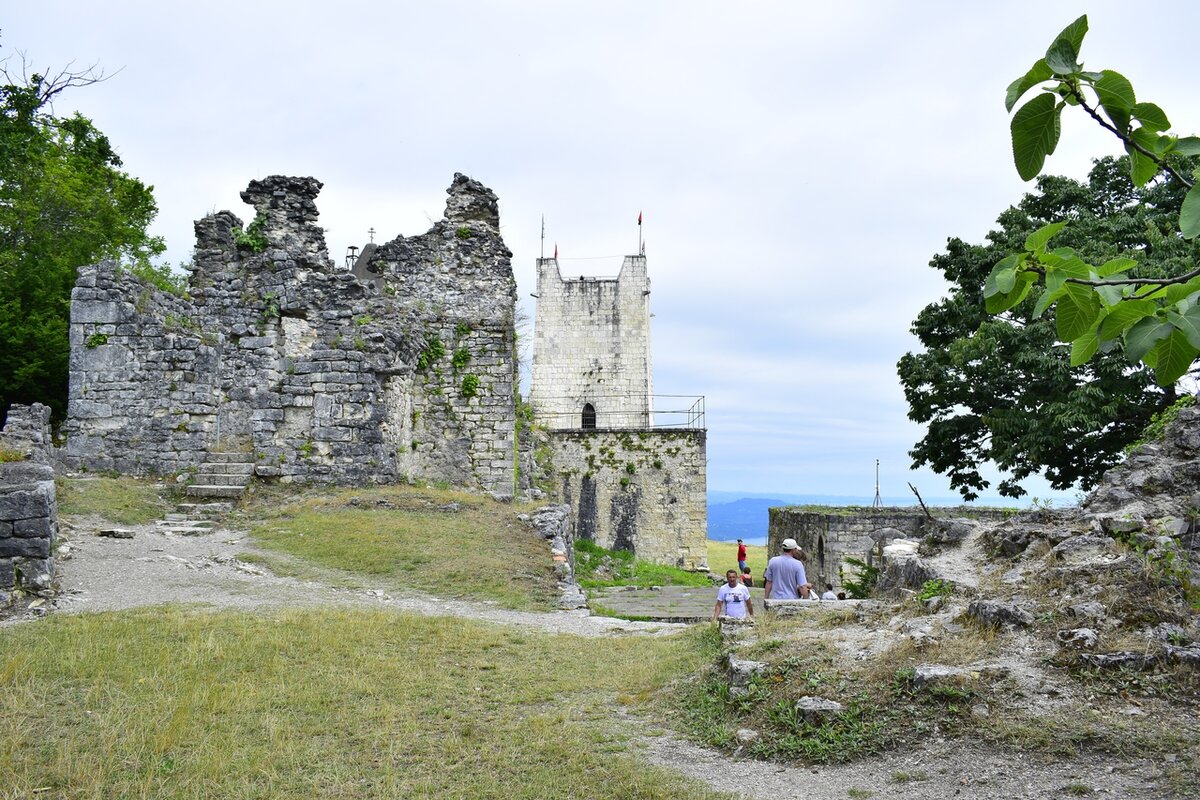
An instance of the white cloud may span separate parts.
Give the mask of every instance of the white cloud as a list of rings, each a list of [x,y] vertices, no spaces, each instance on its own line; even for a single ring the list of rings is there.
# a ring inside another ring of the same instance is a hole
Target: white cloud
[[[655,383],[660,391],[707,394],[713,487],[849,493],[873,482],[874,458],[900,495],[908,476],[906,451],[921,434],[907,419],[893,364],[915,344],[907,329],[916,313],[946,290],[928,262],[951,235],[978,242],[1001,211],[1028,190],[1011,167],[1003,89],[1035,60],[1054,33],[1085,10],[1092,22],[1084,53],[1088,67],[1119,69],[1183,131],[1200,131],[1194,74],[1185,68],[1200,10],[1180,2],[1143,2],[1137,13],[1156,20],[1153,46],[1131,45],[1129,4],[1114,1],[1006,4],[847,2],[840,3],[594,2],[210,2],[195,6],[126,1],[101,5],[45,0],[6,9],[0,55],[24,49],[37,65],[98,62],[119,74],[106,83],[64,94],[58,112],[80,109],[114,140],[130,172],[155,186],[172,262],[189,257],[194,219],[221,207],[249,217],[237,195],[249,179],[276,173],[314,175],[326,183],[319,204],[334,260],[375,228],[377,241],[420,232],[440,216],[452,172],[465,171],[496,189],[524,306],[530,306],[542,213],[546,216],[548,253],[558,242],[567,272],[613,274],[637,244],[636,214],[642,211],[653,286]],[[1061,144],[1048,169],[1082,177],[1093,156],[1117,150],[1104,133],[1068,113]],[[929,494],[947,494],[945,478],[918,473]]]

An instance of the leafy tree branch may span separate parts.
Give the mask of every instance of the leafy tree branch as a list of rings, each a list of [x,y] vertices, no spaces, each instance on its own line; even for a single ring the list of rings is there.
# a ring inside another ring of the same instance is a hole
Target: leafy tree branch
[[[1122,349],[1130,363],[1150,366],[1160,386],[1171,386],[1192,369],[1200,355],[1200,260],[1196,259],[1176,275],[1130,275],[1138,260],[1124,256],[1098,264],[1086,262],[1070,247],[1050,248],[1050,243],[1067,225],[1067,221],[1051,221],[1027,236],[1021,249],[996,262],[983,288],[989,313],[1002,313],[1025,301],[1036,284],[1043,287],[1033,312],[1039,317],[1053,307],[1057,339],[1071,344],[1071,365],[1080,366],[1101,352]],[[1085,71],[1078,57],[1088,25],[1084,15],[1060,32],[1040,60],[1008,87],[1005,102],[1009,112],[1028,91],[1041,85],[1042,91],[1014,112],[1010,125],[1015,166],[1023,179],[1030,180],[1041,173],[1046,157],[1055,151],[1061,130],[1061,112],[1067,106],[1077,106],[1124,143],[1133,185],[1142,188],[1164,173],[1186,190],[1178,213],[1176,235],[1190,241],[1200,237],[1200,171],[1191,160],[1200,155],[1200,137],[1173,135],[1167,114],[1154,103],[1139,101],[1130,81],[1115,70]]]

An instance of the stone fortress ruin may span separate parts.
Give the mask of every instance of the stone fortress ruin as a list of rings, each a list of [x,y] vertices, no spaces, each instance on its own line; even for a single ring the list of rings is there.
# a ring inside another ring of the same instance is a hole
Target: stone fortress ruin
[[[196,223],[197,244],[186,297],[160,292],[108,262],[82,269],[72,300],[67,460],[76,466],[125,472],[170,474],[198,470],[209,452],[227,450],[249,453],[257,477],[335,483],[395,482],[410,479],[444,481],[509,497],[514,494],[516,356],[514,346],[515,287],[509,253],[500,236],[497,197],[478,182],[456,174],[443,217],[425,235],[398,238],[374,248],[367,265],[374,278],[365,282],[330,261],[314,200],[322,185],[313,178],[272,177],[251,183],[241,197],[257,211],[249,227],[225,210]]]
[[[530,397],[536,423],[548,432],[548,443],[561,497],[575,509],[577,535],[611,549],[631,550],[643,559],[694,569],[707,569],[706,436],[702,398],[659,397],[671,406],[656,413],[652,384],[649,299],[651,292],[645,255],[626,256],[617,277],[563,278],[557,258],[538,260],[537,306]]]
[[[197,243],[185,293],[164,292],[109,262],[83,267],[72,294],[70,380],[66,448],[58,455],[68,468],[184,476],[196,494],[235,495],[231,473],[271,480],[339,484],[440,481],[510,499],[532,482],[517,466],[534,464],[532,449],[542,448],[541,469],[575,508],[578,535],[661,562],[699,568],[705,562],[704,432],[698,411],[685,429],[655,430],[651,409],[648,292],[644,256],[629,257],[618,280],[561,281],[552,259],[540,264],[533,407],[537,424],[553,432],[518,441],[519,368],[515,335],[516,288],[509,251],[500,235],[498,197],[481,183],[456,173],[443,216],[426,233],[366,246],[350,270],[337,266],[329,257],[315,201],[322,184],[314,178],[274,176],[251,182],[241,196],[256,212],[249,225],[225,210],[196,222]],[[591,423],[579,417],[591,403]]]

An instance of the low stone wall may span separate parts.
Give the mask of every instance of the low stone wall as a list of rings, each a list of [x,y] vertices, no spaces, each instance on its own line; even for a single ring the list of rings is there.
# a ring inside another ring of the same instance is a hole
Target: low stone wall
[[[792,537],[808,555],[806,566],[809,581],[822,589],[827,582],[840,591],[839,571],[847,555],[868,560],[873,547],[882,539],[900,536],[919,538],[924,535],[930,522],[924,511],[918,507],[827,507],[796,506],[769,508],[768,551],[771,555],[779,554],[782,540]],[[1011,515],[1012,510],[968,507],[940,508],[930,509],[935,518],[941,520],[956,518],[999,520]]]
[[[606,548],[630,550],[644,560],[691,569],[707,569],[706,430],[557,430],[549,433],[552,463],[560,485],[561,499],[573,507],[576,517],[576,535]]]
[[[48,463],[50,450],[49,408],[40,404],[10,407],[4,431],[0,431],[0,445],[6,458],[18,457],[22,460],[0,461],[0,602],[7,601],[6,593],[15,587],[32,591],[49,588],[54,572],[53,549],[57,531],[57,512],[54,473]]]
[[[518,515],[521,520],[528,523],[549,543],[555,574],[558,579],[560,592],[559,607],[570,610],[586,607],[587,600],[577,582],[575,575],[574,543],[575,539],[574,520],[570,506],[565,504],[540,507],[532,516]]]

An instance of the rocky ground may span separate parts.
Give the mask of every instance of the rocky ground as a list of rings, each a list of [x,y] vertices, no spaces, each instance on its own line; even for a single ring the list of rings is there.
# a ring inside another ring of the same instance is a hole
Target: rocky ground
[[[509,611],[488,603],[446,600],[420,593],[403,593],[373,588],[343,588],[316,580],[304,581],[278,576],[237,556],[257,550],[242,532],[217,527],[206,533],[172,536],[153,524],[130,529],[130,538],[103,537],[101,519],[63,519],[66,545],[59,564],[60,594],[3,624],[16,624],[51,611],[66,613],[113,610],[170,603],[195,603],[237,609],[304,604],[382,607],[429,615],[455,615],[555,632],[587,636],[670,634],[683,627],[677,623],[633,622],[589,615],[584,611],[537,613]],[[932,736],[913,747],[846,765],[807,767],[782,765],[701,747],[645,718],[616,720],[646,760],[678,770],[738,796],[761,798],[851,798],[952,797],[967,800],[990,798],[1054,798],[1088,794],[1112,797],[1158,797],[1178,757],[1170,753],[1160,761],[1106,757],[1075,757],[1050,761],[1013,751]],[[884,623],[887,613],[869,614],[833,628],[812,631],[849,658],[865,659],[900,640],[945,635],[945,625],[954,626],[952,608],[931,614]],[[1047,703],[1062,702],[1063,691],[1048,689],[1053,678],[1037,669],[1030,642],[1026,654],[1012,659],[1011,672]],[[949,570],[966,570],[984,545],[976,533],[974,538],[945,559]]]

